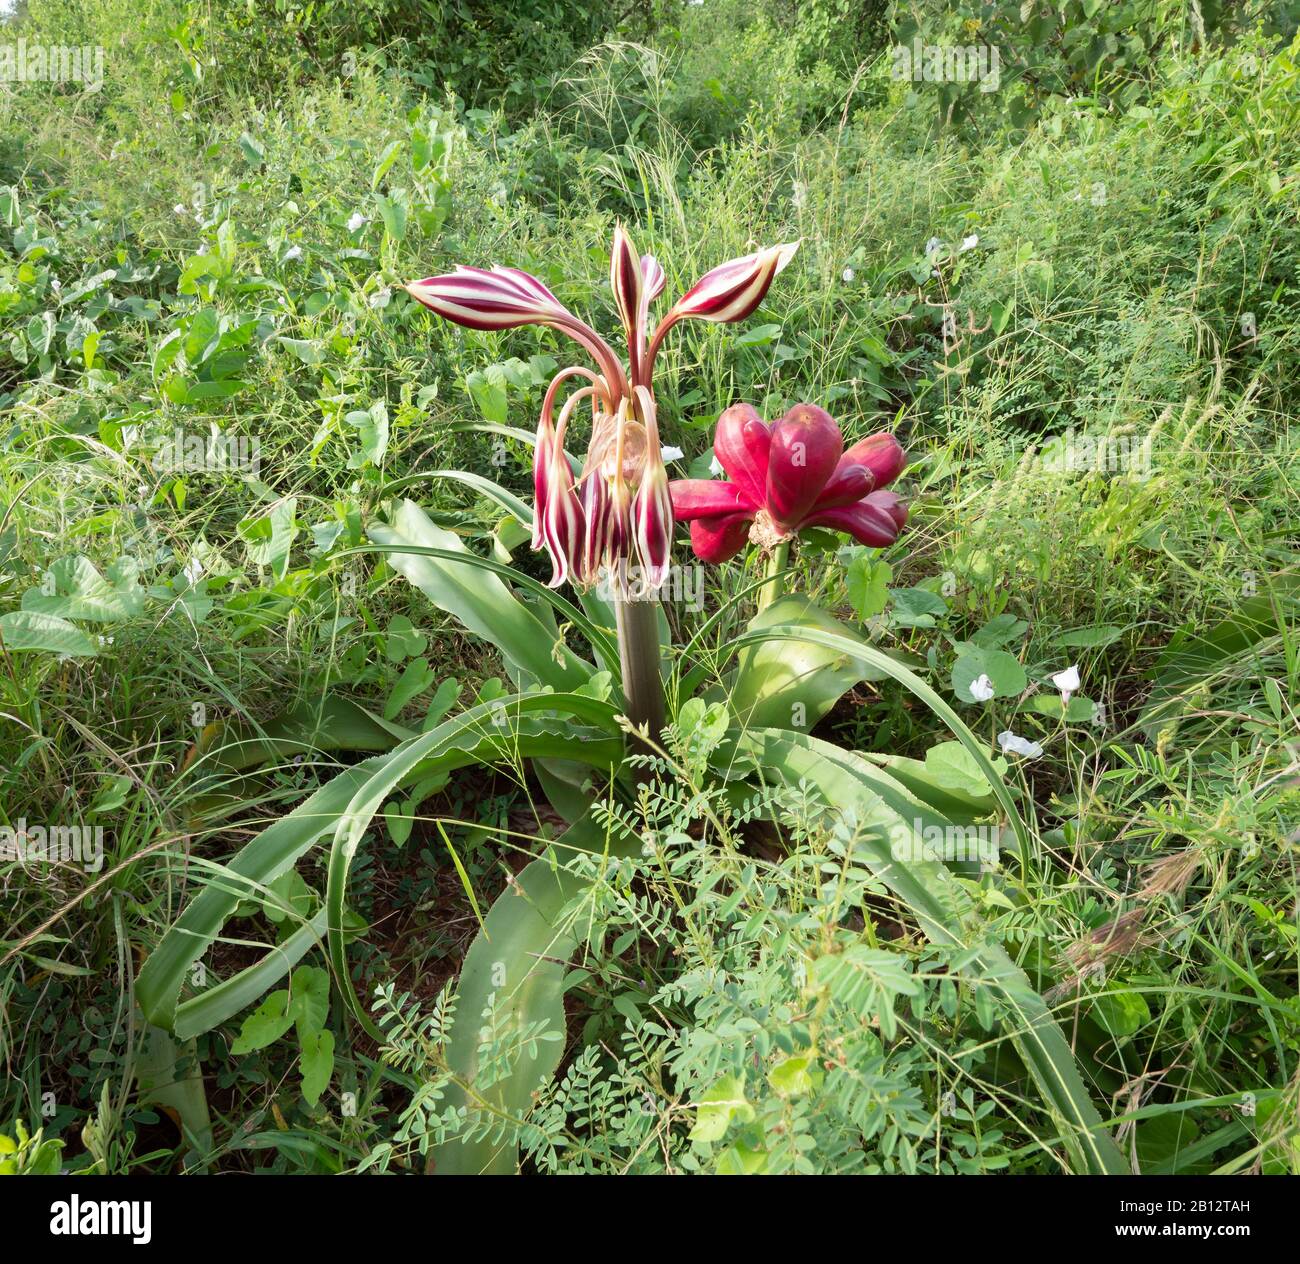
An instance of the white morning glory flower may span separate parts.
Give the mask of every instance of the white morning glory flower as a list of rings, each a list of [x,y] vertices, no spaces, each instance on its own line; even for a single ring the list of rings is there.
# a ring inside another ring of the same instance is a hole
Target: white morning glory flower
[[[1050,677],[1052,682],[1061,693],[1063,704],[1068,705],[1072,694],[1077,691],[1080,685],[1080,677],[1077,665],[1072,665],[1067,669]]]
[[[1012,731],[1008,730],[998,733],[998,742],[1001,749],[1004,753],[1014,753],[1029,758],[1037,758],[1043,754],[1043,748],[1037,743],[1015,735]]]
[[[964,238],[960,248],[963,253],[975,248],[979,243],[979,239],[978,235],[973,234]]]
[[[711,456],[709,469],[711,473],[714,477],[721,477],[725,472],[715,456]]]
[[[682,459],[684,455],[683,450],[677,447],[663,445],[661,448],[661,459],[666,463]]]
[[[941,248],[943,243],[939,237],[932,237],[927,241],[925,249],[925,254],[929,256],[934,254]]]
[[[302,250],[300,246],[294,245],[287,250],[283,257],[282,262],[289,262],[302,258]]]
[[[183,569],[183,573],[191,586],[195,585],[203,573],[203,568],[201,563],[197,557],[193,556],[187,562]]]
[[[975,700],[983,702],[991,700],[994,696],[995,692],[992,682],[987,674],[981,674],[978,678],[971,682],[969,689],[970,694]]]
[[[347,222],[346,226],[349,232],[354,233],[357,231],[367,222],[365,217],[359,212],[354,212]]]

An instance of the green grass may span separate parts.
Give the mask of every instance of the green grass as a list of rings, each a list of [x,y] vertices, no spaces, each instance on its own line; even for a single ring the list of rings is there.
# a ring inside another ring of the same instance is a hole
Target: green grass
[[[396,41],[361,53],[351,74],[277,44],[272,68],[240,65],[236,19],[159,0],[148,6],[31,4],[31,33],[103,42],[111,53],[101,94],[16,84],[0,139],[0,616],[62,559],[80,555],[142,597],[138,614],[76,621],[96,643],[93,658],[7,649],[0,656],[0,822],[102,824],[103,870],[0,863],[0,1134],[16,1122],[65,1142],[64,1164],[103,1170],[419,1168],[421,1029],[490,902],[555,824],[522,773],[458,775],[412,824],[378,828],[352,871],[353,983],[367,1000],[384,988],[385,1054],[332,1003],[336,1074],[317,1104],[300,1096],[293,1033],[256,1054],[231,1056],[238,1020],[200,1037],[192,1052],[207,1079],[211,1143],[195,1145],[139,1086],[145,1028],[132,996],[138,966],[218,863],[353,757],[324,751],[236,780],[193,753],[231,725],[258,726],[333,689],[381,713],[412,660],[428,660],[429,685],[390,716],[418,729],[440,681],[461,682],[460,705],[494,696],[500,663],[377,559],[347,552],[395,479],[461,467],[528,494],[529,450],[452,424],[483,418],[531,430],[557,344],[548,333],[472,334],[436,321],[396,287],[459,262],[523,266],[604,329],[613,324],[605,248],[617,218],[666,263],[670,290],[758,244],[801,239],[801,250],[752,321],[688,329],[664,351],[659,391],[664,439],[704,465],[716,413],[741,397],[772,417],[800,399],[822,401],[853,436],[896,427],[911,450],[909,531],[887,555],[889,586],[941,595],[945,612],[914,627],[897,600],[864,608],[841,540],[808,544],[796,558],[797,586],[915,662],[946,699],[959,648],[1000,615],[1020,621],[1004,646],[1028,671],[1028,696],[957,709],[993,753],[1004,728],[1042,742],[1045,754],[1010,771],[1046,859],[1014,901],[976,874],[970,890],[1052,1005],[1122,1146],[1144,1171],[1294,1170],[1300,1073],[1296,902],[1299,643],[1295,607],[1300,315],[1295,45],[1244,64],[1237,52],[1168,53],[1137,110],[1061,99],[1027,131],[944,129],[874,60],[855,78],[759,22],[723,53],[688,13],[653,45],[610,43],[572,61],[534,105],[468,110],[437,87],[437,67]],[[794,803],[784,839],[759,838],[741,813],[708,861],[684,861],[680,803],[649,814],[666,856],[600,888],[592,913],[603,933],[573,992],[564,1090],[546,1094],[525,1151],[539,1170],[712,1170],[720,1154],[689,1143],[699,1098],[726,1059],[702,1049],[722,1029],[727,1058],[768,1051],[800,1026],[799,954],[865,953],[879,973],[869,1000],[831,976],[816,1038],[837,1068],[799,1116],[823,1159],[781,1150],[777,1168],[1057,1171],[1052,1129],[965,997],[944,993],[946,962]],[[899,688],[860,685],[817,732],[852,748],[917,759],[948,735]],[[251,905],[205,965],[224,978],[324,895],[324,863],[306,860],[307,893],[286,923]],[[213,426],[256,444],[256,470],[163,470],[159,446]],[[450,482],[429,480],[404,491],[467,538],[492,531],[498,515]],[[1048,440],[1068,432],[1145,456],[1142,468],[1061,472]],[[1071,724],[1034,708],[1072,662],[1093,712]],[[655,1109],[602,1131],[580,1123],[596,1094],[635,1102],[649,1089]],[[763,1129],[794,1124],[790,1103],[768,1084],[752,1098]],[[736,1038],[731,1007],[771,1009],[758,1045]],[[1189,642],[1249,613],[1246,632],[1188,660]],[[903,1015],[898,1030],[862,1035],[853,1008]],[[714,609],[753,580],[735,565],[715,576]],[[845,885],[828,893],[813,863],[845,863]],[[736,983],[725,996],[701,982],[707,969]],[[962,341],[944,350],[947,309]],[[744,893],[723,912],[715,890]]]

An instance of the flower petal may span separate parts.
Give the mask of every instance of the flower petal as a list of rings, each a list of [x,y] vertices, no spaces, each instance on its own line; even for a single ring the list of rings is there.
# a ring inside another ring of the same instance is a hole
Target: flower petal
[[[822,526],[850,534],[862,544],[872,547],[886,547],[896,540],[907,518],[907,509],[895,494],[890,492],[876,492],[854,505],[817,512],[806,519],[803,526]]]
[[[778,524],[789,529],[797,529],[812,508],[836,468],[843,451],[842,437],[838,426],[824,410],[812,404],[797,404],[773,426],[767,473],[766,504],[768,512]]]
[[[642,278],[642,302],[646,306],[661,294],[666,284],[666,278],[664,270],[657,258],[648,254],[641,256],[640,263]]]
[[[534,449],[533,479],[534,483],[534,504],[533,527],[531,546],[533,550],[541,549],[543,541],[543,529],[550,486],[552,481],[551,468],[555,443],[555,432],[549,416],[543,414],[538,427]]]
[[[572,473],[562,451],[557,451],[551,465],[551,473],[542,521],[542,543],[550,557],[554,572],[548,586],[557,587],[578,573],[585,533],[584,510],[575,488]]]
[[[765,502],[768,464],[771,441],[771,428],[749,404],[737,403],[724,410],[719,418],[715,433],[714,450],[718,463],[756,508]]]
[[[758,507],[749,500],[735,484],[722,480],[679,479],[670,483],[673,512],[677,520],[685,522],[704,517],[710,517],[747,511],[751,517]]]
[[[459,266],[452,273],[413,282],[404,287],[410,295],[440,316],[467,327],[485,330],[510,328],[531,323],[550,323],[575,319],[539,280],[517,269],[496,267],[490,270]]]
[[[662,463],[649,463],[635,495],[632,507],[632,527],[637,557],[642,569],[644,582],[653,590],[659,589],[668,577],[674,519],[668,481]]]
[[[724,562],[735,556],[744,546],[748,539],[752,515],[744,512],[716,517],[695,519],[691,524],[690,531],[693,550],[700,559],[708,563],[717,564]]]
[[[813,512],[850,505],[861,500],[873,490],[875,484],[871,471],[861,465],[847,464],[842,458],[832,476],[818,496],[813,508]]]
[[[582,499],[584,514],[584,534],[579,579],[584,586],[596,583],[600,568],[608,555],[613,526],[608,486],[600,471],[591,471],[582,482]]]
[[[844,454],[839,463],[839,471],[854,465],[865,467],[872,475],[875,489],[882,489],[894,481],[902,471],[907,461],[907,454],[891,432],[881,432],[867,437],[852,445]]]

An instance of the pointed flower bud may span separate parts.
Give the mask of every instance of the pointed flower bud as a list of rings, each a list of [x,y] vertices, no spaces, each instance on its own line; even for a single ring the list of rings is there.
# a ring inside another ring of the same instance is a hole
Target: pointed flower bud
[[[548,456],[535,467],[535,482],[538,486],[538,498],[535,505],[534,530],[537,535],[539,521],[541,542],[552,562],[553,574],[549,587],[559,587],[576,571],[584,540],[584,512],[574,484],[572,471],[563,448],[562,432],[557,432],[547,449]]]
[[[484,330],[506,329],[533,323],[548,324],[577,320],[539,280],[517,269],[498,267],[487,269],[459,266],[451,273],[409,283],[405,288],[410,295],[439,315],[467,327]]]
[[[641,265],[629,236],[620,222],[615,229],[611,250],[611,267],[610,282],[617,310],[625,329],[635,331],[642,303],[643,274]]]
[[[644,584],[652,591],[657,591],[668,577],[674,519],[667,472],[663,461],[654,401],[648,389],[642,386],[635,389],[645,422],[646,434],[646,457],[642,474],[633,498],[631,513],[631,527]]]
[[[665,322],[675,319],[690,318],[727,323],[741,320],[753,313],[762,301],[776,276],[789,262],[798,248],[798,242],[768,248],[723,264],[706,273],[674,306]]]
[[[412,282],[404,287],[411,296],[438,315],[466,327],[482,330],[500,330],[535,324],[557,328],[585,348],[599,366],[611,396],[626,394],[628,387],[624,371],[613,351],[591,328],[568,311],[540,280],[521,270],[497,266],[490,269],[458,266],[452,273]]]

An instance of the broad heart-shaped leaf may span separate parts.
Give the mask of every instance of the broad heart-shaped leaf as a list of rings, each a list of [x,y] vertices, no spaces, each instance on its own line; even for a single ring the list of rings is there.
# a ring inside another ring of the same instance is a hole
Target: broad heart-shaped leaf
[[[389,564],[423,592],[435,605],[453,616],[470,631],[497,646],[511,667],[557,689],[573,689],[582,685],[595,669],[560,643],[491,570],[498,569],[470,552],[456,535],[435,525],[414,502],[403,500],[394,512],[391,524],[370,523],[367,534],[378,544],[397,549],[406,544],[462,556],[465,561],[398,551],[386,553]]]
[[[924,761],[861,751],[862,757],[884,768],[898,781],[956,824],[966,824],[995,810],[997,806],[994,790],[966,747],[958,741],[938,743],[927,751]],[[996,772],[1004,774],[1008,763],[998,755],[990,761]]]
[[[318,967],[301,966],[293,972],[290,988],[291,1003],[290,1012],[298,1028],[300,1036],[320,1030],[324,1027],[329,1009],[330,981],[328,972]]]
[[[691,1141],[714,1142],[722,1139],[733,1121],[746,1123],[754,1119],[754,1109],[746,1099],[743,1077],[730,1074],[722,1077],[700,1096],[695,1103],[697,1108],[696,1122],[690,1133]]]
[[[86,557],[75,556],[58,559],[49,569],[46,583],[25,591],[21,601],[22,610],[89,622],[111,623],[137,616],[144,609],[145,595],[132,574],[116,586],[108,581]]]
[[[287,974],[309,949],[320,944],[326,933],[328,904],[250,967],[182,1002],[179,996],[195,962],[206,953],[242,900],[267,898],[268,885],[325,836],[333,834],[360,789],[394,779],[383,776],[393,760],[419,740],[425,755],[403,773],[407,785],[462,766],[542,755],[581,759],[603,769],[621,761],[622,737],[611,733],[613,708],[594,699],[564,695],[533,695],[492,700],[463,712],[425,734],[410,738],[390,752],[346,769],[287,814],[261,831],[226,866],[190,857],[189,866],[209,873],[205,884],[144,963],[136,982],[136,996],[148,1020],[183,1037],[207,1032],[246,1007]],[[551,711],[600,724],[595,731],[576,729],[570,721],[567,732],[526,732],[509,722],[517,711],[530,716]],[[330,892],[342,908],[342,885]],[[338,918],[340,949],[345,925]],[[504,715],[506,725],[493,723]]]
[[[307,1103],[314,1108],[333,1075],[335,1038],[333,1033],[325,1028],[302,1033],[300,1048],[300,1066],[302,1078],[302,1094]]]
[[[961,701],[968,703],[984,701],[975,697],[971,689],[972,683],[986,676],[994,697],[1006,697],[1020,695],[1026,687],[1027,681],[1024,669],[1015,656],[1005,651],[972,645],[958,657],[953,667],[951,681],[954,692]]]
[[[53,615],[27,610],[17,610],[0,615],[0,642],[6,652],[42,651],[71,656],[85,657],[97,655],[97,644],[79,628],[63,619]]]
[[[483,1013],[495,999],[497,1018],[514,1031],[542,1021],[553,1034],[564,1032],[563,982],[582,927],[560,920],[561,909],[580,894],[588,883],[557,863],[577,850],[625,856],[640,848],[639,840],[607,831],[588,816],[573,825],[554,844],[550,854],[530,863],[492,906],[462,965],[447,1056],[453,1072],[506,1120],[522,1120],[532,1106],[532,1093],[552,1078],[563,1054],[564,1040],[542,1040],[523,1050],[509,1075],[481,1089],[473,1084],[478,1070]],[[471,1138],[445,1144],[435,1149],[430,1170],[438,1174],[515,1174],[519,1165],[514,1131],[504,1127],[480,1129]],[[462,1108],[470,1099],[458,1086],[448,1092],[444,1104]]]
[[[745,648],[740,653],[729,701],[735,716],[743,726],[772,727],[809,731],[836,703],[842,695],[859,682],[884,679],[887,674],[869,662],[822,643],[797,639],[799,629],[809,628],[844,637],[855,636],[845,625],[803,596],[787,595],[771,603],[752,620],[747,630],[789,629],[789,639],[775,640]]]
[[[231,1053],[237,1055],[257,1051],[270,1045],[287,1032],[294,1022],[294,1013],[289,992],[285,990],[278,990],[266,998],[260,1006],[244,1020],[239,1035],[231,1045]]]
[[[897,782],[853,753],[802,734],[765,730],[739,735],[736,756],[749,756],[760,773],[793,786],[810,785],[820,792],[829,817],[853,827],[857,854],[912,912],[926,936],[936,943],[968,948],[976,953],[971,967],[998,998],[1002,1024],[1035,1080],[1077,1170],[1098,1173],[1126,1173],[1127,1164],[1107,1132],[1084,1085],[1069,1046],[1042,999],[1002,947],[989,938],[966,891],[939,860],[925,858],[924,829],[917,826],[929,813]]]

